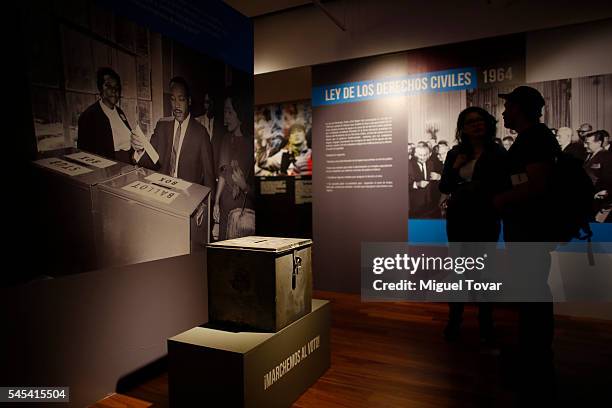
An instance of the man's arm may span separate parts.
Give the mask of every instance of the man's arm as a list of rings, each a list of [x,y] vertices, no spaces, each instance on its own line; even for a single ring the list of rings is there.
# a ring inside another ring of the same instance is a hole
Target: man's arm
[[[606,154],[600,162],[601,168],[601,172],[599,177],[595,186],[596,199],[601,200],[605,200],[602,202],[608,203],[612,201],[612,154]]]
[[[539,162],[526,165],[526,170],[527,180],[520,184],[514,186],[511,190],[498,194],[494,199],[495,206],[499,211],[503,212],[515,205],[519,205],[527,203],[531,199],[543,196],[546,192],[547,183],[553,171],[553,164],[548,162]]]
[[[260,162],[259,165],[262,168],[269,171],[276,171],[280,170],[282,159],[283,152],[285,152],[285,149],[282,149],[273,155],[268,157]]]
[[[606,154],[601,163],[602,170],[600,180],[601,188],[609,190],[612,186],[612,153]],[[610,194],[612,192],[608,191]]]

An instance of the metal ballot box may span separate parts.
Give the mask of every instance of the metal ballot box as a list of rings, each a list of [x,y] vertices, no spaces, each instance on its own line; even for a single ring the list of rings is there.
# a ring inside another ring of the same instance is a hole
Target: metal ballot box
[[[312,241],[308,239],[280,238],[250,236],[208,244],[207,249],[207,261],[209,312],[209,321],[267,331],[277,331],[311,312],[312,288],[311,249]]]
[[[210,188],[161,174],[139,167],[137,170],[99,185],[97,205],[97,239],[101,256],[101,267],[115,266],[149,261],[187,254],[204,249],[204,245],[209,242]]]
[[[40,250],[39,257],[44,266],[40,273],[45,275],[56,276],[78,273],[96,269],[99,265],[95,242],[95,234],[93,209],[95,205],[97,185],[135,170],[135,166],[110,160],[87,152],[72,148],[41,153],[38,160],[34,160],[33,181],[37,191],[39,213],[34,215],[38,218],[39,230],[35,232],[36,248]]]

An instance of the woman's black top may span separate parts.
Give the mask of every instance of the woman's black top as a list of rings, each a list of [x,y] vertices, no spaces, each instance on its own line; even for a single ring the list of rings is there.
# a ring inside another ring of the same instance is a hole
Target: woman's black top
[[[466,154],[470,160],[470,152],[465,146],[457,145],[447,153],[439,188],[442,193],[449,195],[448,204],[446,215],[447,221],[447,234],[449,242],[497,242],[501,227],[501,220],[493,205],[493,197],[497,194],[511,188],[509,172],[508,152],[501,146],[493,142],[485,148],[475,164],[471,180],[465,180],[460,176],[459,169],[452,168],[459,154]]]

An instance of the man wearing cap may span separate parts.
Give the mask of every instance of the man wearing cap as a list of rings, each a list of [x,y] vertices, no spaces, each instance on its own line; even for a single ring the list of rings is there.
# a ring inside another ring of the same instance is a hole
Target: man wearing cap
[[[571,128],[567,127],[560,127],[557,132],[556,135],[557,140],[563,152],[569,154],[578,159],[582,162],[586,159],[587,153],[585,146],[581,143],[573,142],[573,132]]]
[[[546,188],[547,182],[552,173],[554,163],[561,150],[558,141],[547,126],[540,122],[542,112],[545,102],[538,90],[527,86],[520,86],[508,94],[499,94],[505,101],[505,109],[502,115],[504,119],[504,126],[517,132],[517,136],[509,151],[512,168],[512,180],[513,189],[496,197],[496,202],[501,210],[509,210],[516,204],[527,208],[519,213],[512,211],[511,216],[508,220],[506,232],[510,240],[515,241],[545,242],[555,240],[550,231],[543,228],[548,211],[546,199]]]
[[[540,122],[545,101],[539,91],[527,86],[520,86],[508,94],[499,94],[505,100],[503,116],[505,127],[517,132],[517,137],[508,152],[511,171],[512,189],[495,197],[494,204],[504,218],[504,235],[512,276],[510,284],[515,287],[514,299],[526,303],[519,303],[519,354],[511,360],[518,365],[520,396],[534,402],[545,402],[554,396],[554,369],[552,357],[552,344],[554,323],[552,297],[547,283],[551,261],[550,252],[555,246],[547,243],[556,241],[553,226],[561,220],[550,217],[551,205],[548,199],[547,187],[552,176],[555,161],[562,150],[550,129]]]

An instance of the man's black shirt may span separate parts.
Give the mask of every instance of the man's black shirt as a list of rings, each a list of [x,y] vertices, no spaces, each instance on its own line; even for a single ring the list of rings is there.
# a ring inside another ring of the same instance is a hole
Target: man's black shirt
[[[551,217],[552,207],[556,203],[551,203],[544,191],[543,194],[530,196],[526,202],[516,204],[510,209],[510,213],[504,221],[505,238],[509,241],[553,241],[551,224],[555,222]],[[548,127],[543,124],[539,123],[518,135],[515,141],[508,151],[511,174],[513,185],[527,180],[526,169],[528,165],[538,163],[547,163],[553,166],[561,151],[560,147],[555,137]]]

